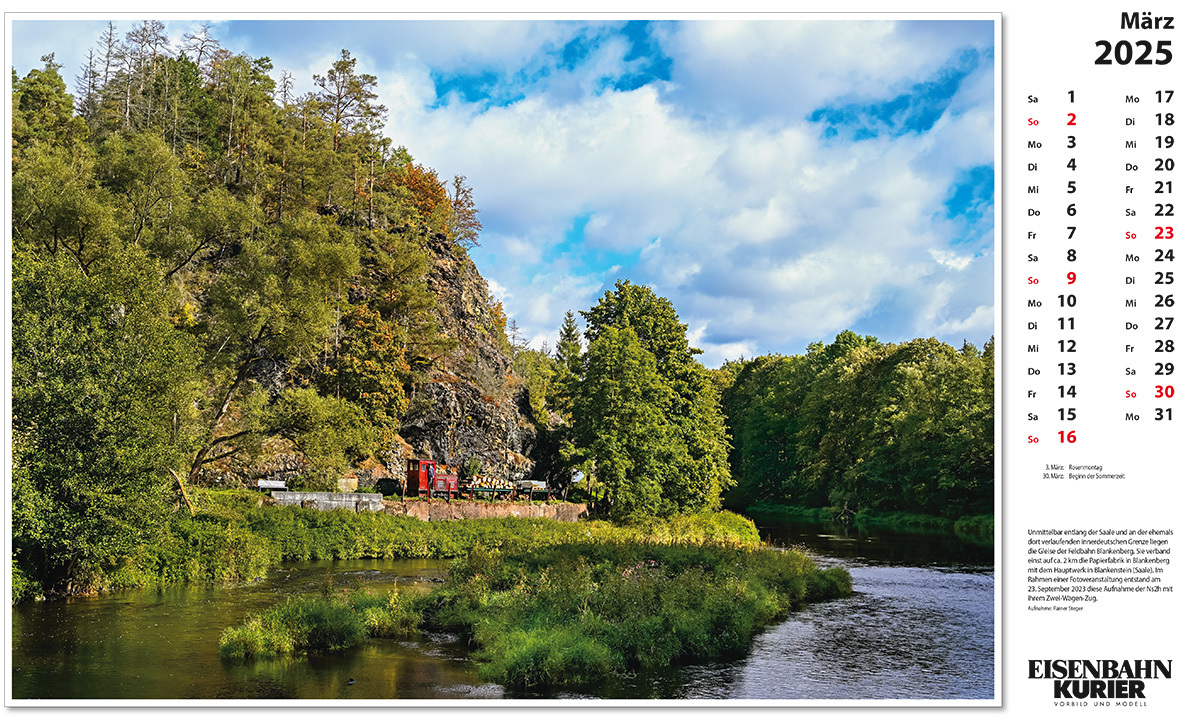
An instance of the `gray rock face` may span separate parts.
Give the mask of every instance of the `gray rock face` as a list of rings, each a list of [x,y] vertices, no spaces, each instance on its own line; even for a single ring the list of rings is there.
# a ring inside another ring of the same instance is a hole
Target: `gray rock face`
[[[399,429],[400,439],[372,461],[355,468],[353,475],[361,488],[392,486],[388,482],[403,482],[408,458],[431,458],[443,464],[462,467],[474,458],[480,462],[486,475],[513,480],[527,478],[535,467],[529,457],[535,454],[537,437],[526,386],[513,372],[503,333],[503,315],[497,311],[484,280],[469,257],[441,233],[426,236],[431,255],[425,281],[438,300],[435,307],[440,333],[455,340],[458,346],[431,369],[427,381],[416,389],[407,415]],[[258,479],[295,480],[308,468],[306,459],[286,440],[270,439],[260,455],[246,459],[235,457],[206,468],[203,478],[207,484],[253,486]],[[264,361],[254,379],[274,393],[281,391],[286,379],[280,368],[284,364]]]
[[[415,455],[431,457],[440,462],[452,465],[464,465],[473,458],[479,459],[486,473],[510,479],[523,478],[531,472],[533,466],[528,457],[536,437],[531,421],[519,411],[515,397],[495,398],[483,394],[480,388],[468,382],[446,383],[430,382],[420,390],[400,434],[413,446]]]
[[[417,392],[399,434],[411,447],[414,456],[429,457],[446,464],[461,466],[474,458],[480,461],[486,473],[509,479],[525,478],[534,468],[529,458],[537,438],[526,389],[520,379],[512,374],[485,280],[479,274],[473,262],[460,253],[446,236],[437,233],[428,239],[433,255],[426,281],[439,300],[435,310],[443,333],[457,341],[459,345]]]

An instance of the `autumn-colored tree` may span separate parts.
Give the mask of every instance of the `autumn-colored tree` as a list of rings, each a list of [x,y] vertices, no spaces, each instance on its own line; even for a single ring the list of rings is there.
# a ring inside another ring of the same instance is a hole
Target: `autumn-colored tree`
[[[397,174],[398,183],[408,191],[412,204],[429,227],[434,231],[445,232],[450,229],[449,224],[452,213],[451,202],[444,185],[438,177],[436,170],[413,163]]]

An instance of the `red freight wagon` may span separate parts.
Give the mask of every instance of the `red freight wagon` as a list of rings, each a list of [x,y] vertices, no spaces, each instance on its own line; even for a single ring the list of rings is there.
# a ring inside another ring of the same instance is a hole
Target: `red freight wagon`
[[[418,497],[444,496],[449,499],[458,495],[458,478],[456,473],[437,465],[435,461],[431,460],[409,459],[407,463],[407,480],[405,494]]]

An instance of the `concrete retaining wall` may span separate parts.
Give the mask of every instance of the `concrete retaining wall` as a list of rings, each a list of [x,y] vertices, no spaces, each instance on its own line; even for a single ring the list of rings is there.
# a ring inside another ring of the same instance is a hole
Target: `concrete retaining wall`
[[[271,491],[271,497],[280,505],[295,505],[325,511],[339,509],[351,511],[380,511],[384,508],[382,494],[315,492]]]
[[[526,503],[517,501],[458,501],[450,502],[434,500],[430,501],[384,501],[384,510],[389,514],[415,517],[425,521],[441,521],[466,519],[519,517],[528,518],[546,518],[566,522],[574,522],[587,514],[586,504],[561,503],[553,504]]]

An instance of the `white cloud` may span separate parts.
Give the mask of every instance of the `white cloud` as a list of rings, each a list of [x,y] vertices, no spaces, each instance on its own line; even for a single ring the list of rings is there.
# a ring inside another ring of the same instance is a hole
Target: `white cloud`
[[[990,42],[991,24],[979,23],[979,31],[962,25],[954,42],[946,42],[944,23],[904,23],[880,21],[850,22],[845,21],[809,22],[718,21],[680,24],[675,32],[664,34],[664,44],[675,59],[675,79],[680,83],[679,100],[703,114],[744,116],[771,115],[799,118],[838,98],[868,100],[894,97],[914,77],[925,79],[957,56],[964,46]]]
[[[972,262],[972,257],[957,254],[953,252],[939,249],[932,249],[928,252],[938,264],[952,269],[959,270],[964,269]]]
[[[953,342],[955,338],[967,335],[978,336],[985,334],[994,335],[995,329],[994,306],[989,305],[975,307],[968,316],[961,318],[953,318],[945,320],[937,325],[933,333],[949,342]]]
[[[963,81],[985,104],[981,109],[959,101],[929,132],[848,144],[823,142],[803,117],[747,123],[709,122],[679,107],[679,82],[588,97],[569,105],[553,105],[540,95],[484,112],[454,104],[410,118],[403,136],[412,153],[449,173],[466,173],[475,187],[484,224],[551,246],[559,242],[577,215],[591,213],[584,230],[585,246],[570,249],[575,260],[560,263],[562,270],[606,285],[612,280],[582,260],[586,251],[642,249],[638,262],[618,275],[655,286],[676,304],[682,318],[704,328],[696,337],[708,363],[752,350],[800,351],[809,342],[870,320],[886,301],[904,304],[906,314],[871,332],[890,340],[939,330],[992,332],[985,322],[991,299],[991,274],[970,278],[983,288],[966,308],[960,290],[929,296],[928,282],[958,287],[974,253],[953,248],[962,227],[941,218],[954,181],[967,168],[992,162],[992,119],[989,69]],[[916,63],[861,62],[837,78],[829,70],[805,75],[828,87],[812,94],[823,102],[873,72],[879,93],[907,78],[913,84],[947,60],[951,49],[918,52]],[[551,277],[543,277],[505,302],[509,310],[548,336],[566,310],[588,308],[598,294],[547,292]],[[707,27],[723,43],[767,32],[767,54],[786,50],[770,28]],[[873,26],[852,28],[849,45],[897,31]],[[513,280],[530,275],[526,266],[488,268]],[[711,57],[724,57],[721,45]]]
[[[726,361],[735,360],[742,358],[752,358],[758,353],[754,342],[748,341],[717,343],[708,342],[705,337],[707,327],[706,323],[688,328],[687,338],[690,345],[702,350],[705,363],[710,366],[718,366]]]
[[[653,33],[672,60],[671,78],[629,91],[595,91],[601,81],[631,67],[626,39],[594,24],[506,22],[330,24],[327,35],[249,52],[269,55],[301,81],[328,68],[344,45],[359,59],[358,71],[378,75],[380,100],[390,108],[387,135],[445,178],[463,173],[474,188],[484,233],[474,255],[491,288],[534,346],[554,342],[564,311],[586,309],[618,277],[652,285],[675,305],[710,364],[760,351],[796,352],[847,327],[892,340],[946,333],[984,341],[992,330],[992,233],[946,217],[944,203],[965,171],[994,162],[994,74],[987,58],[962,81],[943,116],[927,131],[852,142],[828,139],[808,117],[821,106],[886,101],[957,66],[965,51],[990,49],[991,23],[817,22],[688,22],[656,26]],[[435,74],[486,72],[523,84],[509,87],[517,101],[494,107],[437,97]],[[560,48],[580,32],[595,49],[570,71],[558,67]],[[588,218],[580,241],[569,232],[584,215]]]
[[[509,298],[510,296],[509,292],[503,286],[493,279],[485,279],[489,289],[489,291],[493,297],[503,302]]]

